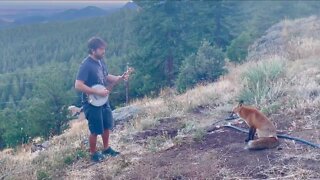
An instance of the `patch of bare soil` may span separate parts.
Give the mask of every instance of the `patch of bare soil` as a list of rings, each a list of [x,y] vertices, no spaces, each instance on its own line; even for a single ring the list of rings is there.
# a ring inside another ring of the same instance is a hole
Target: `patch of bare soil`
[[[205,135],[202,141],[176,146],[161,152],[147,154],[129,171],[121,175],[120,178],[141,179],[152,179],[156,178],[163,179],[222,179],[226,178],[235,179],[241,178],[248,179],[256,179],[279,178],[289,179],[300,178],[320,178],[320,151],[300,144],[295,144],[290,141],[282,140],[279,148],[260,151],[250,151],[244,149],[246,134],[227,128],[223,128]]]
[[[138,143],[144,143],[147,138],[149,137],[153,137],[161,135],[165,135],[170,138],[172,138],[176,136],[179,130],[183,128],[185,124],[182,122],[180,118],[175,117],[173,118],[169,118],[159,119],[158,122],[159,122],[155,127],[139,132],[138,133],[134,135],[133,140]]]

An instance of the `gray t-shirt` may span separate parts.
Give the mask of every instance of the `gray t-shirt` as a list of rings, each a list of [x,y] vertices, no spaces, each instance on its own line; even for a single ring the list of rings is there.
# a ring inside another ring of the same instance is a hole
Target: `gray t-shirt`
[[[80,66],[79,70],[77,74],[77,78],[75,79],[83,81],[86,86],[92,87],[93,85],[100,84],[104,85],[106,88],[107,84],[106,77],[108,75],[108,71],[106,65],[103,60],[98,60],[98,61],[93,59],[89,56],[83,60]],[[82,93],[82,103],[87,103],[87,97],[86,93]]]

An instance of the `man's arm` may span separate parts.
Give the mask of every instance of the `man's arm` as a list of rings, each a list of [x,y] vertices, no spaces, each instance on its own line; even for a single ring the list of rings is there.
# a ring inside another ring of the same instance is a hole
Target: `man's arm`
[[[76,80],[75,83],[75,89],[79,91],[83,92],[87,94],[96,94],[102,96],[107,96],[110,92],[106,89],[102,90],[96,89],[91,88],[84,84],[84,82],[80,80]]]
[[[117,76],[109,74],[106,76],[107,81],[113,84],[117,84],[122,80],[124,79],[123,76]]]
[[[115,85],[117,84],[122,80],[128,81],[130,73],[131,73],[135,70],[132,68],[128,68],[126,72],[125,72],[120,76],[116,76],[111,74],[107,74],[106,76],[106,80],[112,84]]]

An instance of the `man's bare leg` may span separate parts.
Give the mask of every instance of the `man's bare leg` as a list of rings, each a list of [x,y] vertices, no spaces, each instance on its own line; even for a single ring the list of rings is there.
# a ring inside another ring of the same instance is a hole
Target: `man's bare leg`
[[[90,152],[92,154],[94,154],[96,151],[96,146],[97,138],[97,134],[90,134],[89,138]]]
[[[106,129],[105,129],[102,135],[103,144],[104,148],[105,149],[109,148],[109,140],[110,130]]]
[[[102,135],[103,142],[104,146],[104,149],[102,153],[105,155],[109,155],[114,157],[120,154],[120,152],[118,152],[112,149],[109,145],[109,140],[110,130],[106,129],[105,129],[103,134]]]

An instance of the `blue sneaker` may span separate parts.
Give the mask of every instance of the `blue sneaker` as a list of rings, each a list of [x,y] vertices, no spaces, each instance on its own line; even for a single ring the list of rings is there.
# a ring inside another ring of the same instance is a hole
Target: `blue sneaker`
[[[110,147],[102,151],[102,154],[106,156],[110,156],[114,157],[120,154],[120,152],[114,150]]]
[[[95,162],[100,162],[105,159],[104,155],[99,152],[95,152],[95,153],[91,155],[91,160]]]

